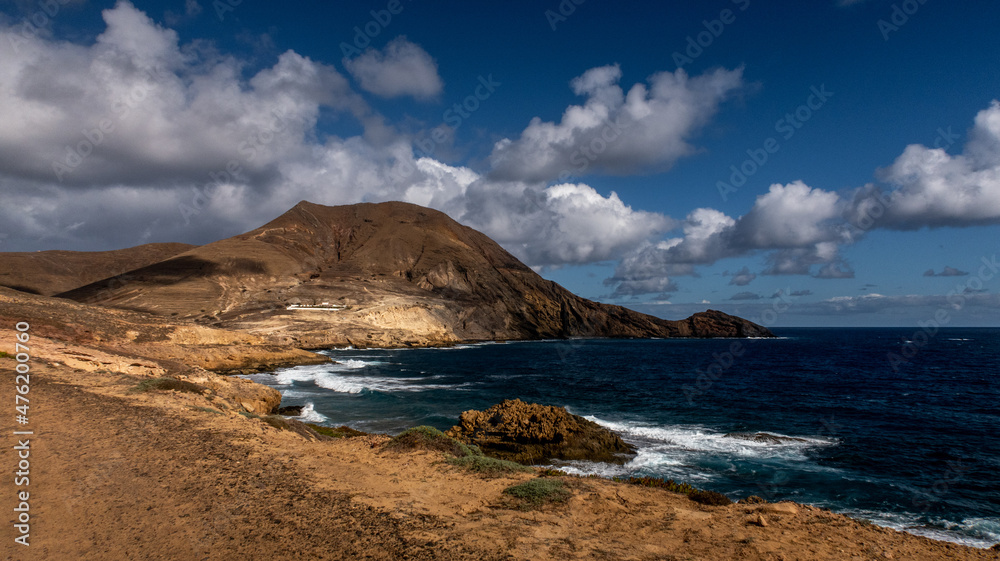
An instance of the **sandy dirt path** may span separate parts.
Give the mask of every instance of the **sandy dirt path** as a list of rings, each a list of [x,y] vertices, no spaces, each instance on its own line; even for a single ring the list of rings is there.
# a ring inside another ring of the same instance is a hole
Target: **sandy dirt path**
[[[189,410],[183,415],[188,400],[202,399],[184,395],[147,398],[151,402],[178,400],[182,408],[173,410],[107,394],[125,390],[133,381],[105,379],[99,394],[72,384],[53,380],[51,369],[39,368],[32,378],[32,426],[30,491],[32,521],[29,547],[14,544],[11,530],[14,489],[12,477],[5,476],[0,491],[5,513],[3,558],[20,560],[129,559],[169,560],[290,559],[449,559],[458,557],[437,552],[410,536],[434,530],[434,522],[402,521],[354,500],[346,493],[312,488],[297,472],[294,459],[279,450],[265,451],[260,422]],[[0,434],[10,435],[14,428],[11,417],[3,414]],[[3,464],[16,465],[9,446],[4,447]],[[230,432],[233,425],[248,432],[244,436]]]
[[[374,445],[386,440],[374,437],[315,442],[229,410],[216,398],[188,393],[131,391],[143,377],[106,371],[88,372],[37,361],[31,380],[31,519],[30,548],[13,544],[15,494],[13,436],[12,360],[0,358],[0,437],[2,441],[0,499],[4,523],[0,560],[110,560],[462,559],[765,560],[1000,559],[1000,551],[978,550],[935,541],[868,525],[819,509],[790,503],[712,507],[697,505],[682,495],[595,479],[562,478],[573,494],[566,502],[534,510],[513,509],[501,493],[506,486],[538,476],[532,472],[489,480],[444,463],[440,452],[392,453]]]

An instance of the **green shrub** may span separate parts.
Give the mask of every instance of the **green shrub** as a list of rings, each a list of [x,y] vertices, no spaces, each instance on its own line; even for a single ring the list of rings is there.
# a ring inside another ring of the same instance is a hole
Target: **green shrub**
[[[562,480],[549,478],[537,478],[506,488],[503,493],[520,500],[523,504],[537,507],[545,504],[566,501],[571,494]]]
[[[482,456],[481,450],[477,447],[467,445],[451,437],[446,435],[436,428],[428,426],[418,426],[406,430],[385,444],[384,449],[389,450],[401,451],[422,450],[441,451],[460,458],[475,456]]]
[[[700,504],[712,506],[724,506],[732,504],[732,501],[727,497],[721,493],[713,491],[703,490],[695,490],[688,495],[689,499]]]
[[[327,427],[320,425],[309,423],[304,423],[310,428],[317,433],[321,435],[333,438],[349,438],[363,436],[367,436],[369,433],[356,430],[346,426],[342,426],[335,428]]]
[[[269,415],[260,417],[262,421],[271,426],[280,430],[290,430],[290,426],[287,420],[282,417],[278,415]]]
[[[656,488],[661,488],[671,492],[688,495],[697,490],[687,483],[678,483],[670,479],[666,480],[659,478],[645,476],[641,477],[613,478],[616,481],[633,485]]]
[[[645,476],[642,477],[614,478],[614,481],[634,485],[656,488],[661,488],[671,492],[687,495],[689,499],[700,504],[712,506],[723,506],[732,504],[731,500],[723,494],[713,491],[709,491],[697,489],[686,483],[677,483],[671,479],[665,480],[658,478]]]
[[[132,389],[136,392],[146,392],[154,390],[166,391],[170,390],[189,393],[204,394],[207,388],[201,385],[174,378],[164,377],[148,379],[142,381]]]
[[[500,459],[482,456],[466,456],[462,457],[449,459],[448,462],[454,465],[464,467],[470,471],[491,477],[495,477],[507,474],[521,472],[528,472],[533,469],[518,463]]]
[[[12,355],[4,351],[0,351],[0,358],[12,358]]]
[[[326,440],[332,437],[327,435],[323,435],[304,423],[293,419],[287,419],[280,415],[268,415],[260,418],[265,423],[280,430],[292,432],[299,435],[308,440]]]

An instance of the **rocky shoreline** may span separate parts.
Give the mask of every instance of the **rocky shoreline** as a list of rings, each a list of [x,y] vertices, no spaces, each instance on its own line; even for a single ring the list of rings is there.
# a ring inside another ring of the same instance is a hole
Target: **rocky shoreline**
[[[276,390],[220,373],[264,369],[279,365],[324,362],[328,357],[277,345],[259,336],[182,322],[169,323],[144,313],[89,306],[0,288],[0,341],[15,341],[11,325],[23,321],[31,324],[32,474],[32,546],[5,559],[385,559],[838,559],[999,559],[1000,551],[980,550],[897,532],[805,505],[715,501],[682,484],[581,478],[535,468],[517,468],[488,454],[533,462],[538,457],[623,461],[630,450],[620,438],[556,408],[510,401],[484,412],[466,412],[450,434],[486,456],[431,448],[391,449],[386,436],[360,435],[349,429],[311,428],[278,415],[281,397]],[[0,497],[14,497],[13,478],[0,480]],[[0,371],[13,371],[15,358],[0,356]],[[12,417],[1,417],[0,432],[16,431]],[[753,433],[733,437],[767,440],[775,435]]]
[[[34,340],[32,366],[33,423],[38,429],[32,450],[34,513],[31,548],[6,559],[360,559],[535,559],[837,559],[997,559],[999,551],[980,550],[897,532],[802,504],[746,502],[719,506],[698,501],[681,489],[576,477],[537,470],[473,469],[489,462],[450,463],[453,454],[432,449],[389,449],[385,436],[318,435],[289,428],[247,402],[235,391],[260,386],[209,372],[202,379],[176,371],[176,366],[145,358],[145,367],[163,368],[162,372],[125,371],[121,366],[136,358],[38,335]],[[12,496],[12,479],[0,481],[0,496]],[[91,355],[92,360],[70,365],[65,357]],[[0,369],[13,368],[13,358],[0,358]],[[13,430],[11,418],[0,421],[1,431]],[[528,404],[506,404],[508,410],[529,409]],[[188,384],[163,384],[157,380],[177,380]],[[3,328],[0,339],[14,334]]]

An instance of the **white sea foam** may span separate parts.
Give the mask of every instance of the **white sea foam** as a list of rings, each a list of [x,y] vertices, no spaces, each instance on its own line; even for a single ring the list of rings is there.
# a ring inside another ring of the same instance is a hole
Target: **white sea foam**
[[[852,517],[868,520],[877,525],[933,539],[955,543],[978,548],[989,548],[1000,540],[1000,519],[972,517],[956,522],[944,519],[935,519],[928,523],[919,522],[920,516],[912,513],[890,513],[859,509],[848,509],[840,512]]]
[[[430,380],[437,379],[437,376],[410,377],[374,376],[366,375],[356,372],[367,366],[383,363],[378,362],[349,359],[335,364],[328,364],[293,367],[277,371],[267,383],[278,386],[278,390],[289,391],[284,387],[292,387],[296,382],[305,383],[311,382],[317,386],[334,392],[356,394],[366,391],[391,392],[411,392],[438,389],[460,390],[472,384],[462,384],[458,385],[426,383]]]
[[[280,392],[283,399],[287,398],[294,399],[300,399],[307,398],[313,396],[315,392],[312,392],[294,389],[285,389]]]
[[[956,527],[964,532],[977,536],[976,540],[978,544],[976,547],[990,547],[995,544],[1000,542],[1000,519],[994,518],[970,517],[962,520]]]
[[[308,402],[303,408],[301,413],[296,418],[304,422],[317,423],[322,423],[328,421],[328,417],[316,411],[315,411],[313,402]]]
[[[378,361],[367,361],[355,359],[339,360],[334,366],[339,370],[351,370],[363,368],[368,366],[384,364]]]
[[[779,442],[763,442],[731,436],[699,426],[652,426],[631,422],[616,422],[604,420],[588,415],[586,418],[621,434],[640,448],[664,453],[662,461],[668,461],[669,453],[681,459],[688,453],[705,453],[727,457],[760,458],[805,459],[804,452],[811,448],[836,444],[833,440],[811,437],[792,437],[776,433],[767,433],[778,437],[790,439]],[[642,460],[640,455],[633,462]]]
[[[586,461],[566,461],[544,466],[550,468],[561,470],[571,475],[577,475],[581,476],[594,475],[606,478],[622,476],[626,476],[633,471],[621,465]]]

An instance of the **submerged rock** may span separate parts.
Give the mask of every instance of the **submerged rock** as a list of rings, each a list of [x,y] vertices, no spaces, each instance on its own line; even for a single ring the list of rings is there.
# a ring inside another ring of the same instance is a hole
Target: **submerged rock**
[[[726,433],[724,437],[741,439],[750,441],[767,443],[772,444],[778,444],[792,442],[807,442],[805,439],[793,437],[780,436],[764,432],[751,433],[741,432]]]
[[[446,434],[467,443],[479,446],[486,455],[526,464],[536,464],[555,459],[562,460],[583,460],[621,464],[625,462],[628,455],[635,455],[635,449],[610,430],[579,416],[571,414],[562,407],[526,403],[520,400],[506,400],[484,411],[469,410],[461,414],[459,424],[451,428]]]

